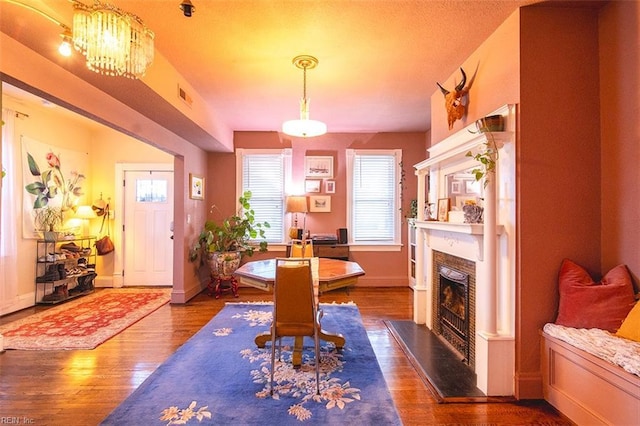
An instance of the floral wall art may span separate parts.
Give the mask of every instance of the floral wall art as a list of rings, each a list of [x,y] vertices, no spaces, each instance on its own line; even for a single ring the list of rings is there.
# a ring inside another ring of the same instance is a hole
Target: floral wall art
[[[34,220],[36,210],[47,207],[53,207],[61,209],[64,221],[71,217],[84,195],[85,173],[88,167],[88,154],[81,152],[56,147],[22,136],[22,161],[24,190],[23,195],[23,238],[41,238]]]

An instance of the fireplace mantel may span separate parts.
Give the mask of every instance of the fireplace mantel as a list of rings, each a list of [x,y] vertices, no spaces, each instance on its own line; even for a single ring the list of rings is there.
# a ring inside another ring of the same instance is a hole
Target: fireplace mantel
[[[453,222],[425,221],[415,221],[413,225],[417,228],[450,232],[472,235],[478,235],[482,236],[484,233],[484,228],[483,224],[451,223]],[[504,231],[504,227],[499,224],[496,228],[496,235],[501,235]]]
[[[436,249],[440,249],[446,252],[459,255],[467,259],[480,261],[484,261],[484,238],[485,228],[483,224],[473,224],[432,221],[415,221],[415,228],[426,233],[424,240],[426,246]],[[504,226],[496,226],[496,236],[501,235],[504,231]],[[443,242],[449,247],[446,248],[442,247]],[[462,248],[466,245],[468,249]],[[457,250],[452,250],[454,246]]]

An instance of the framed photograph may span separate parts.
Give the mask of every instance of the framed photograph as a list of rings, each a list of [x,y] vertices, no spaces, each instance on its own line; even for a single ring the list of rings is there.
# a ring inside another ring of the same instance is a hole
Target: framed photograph
[[[331,194],[335,193],[335,181],[331,180],[325,182],[325,192],[327,193],[331,193]]]
[[[448,198],[440,198],[442,199],[438,199],[437,210],[437,220],[446,222],[448,217],[448,212],[450,208],[450,199]]]
[[[309,196],[309,212],[331,212],[331,196]]]
[[[333,178],[333,156],[305,156],[305,177],[314,178]]]
[[[189,173],[189,198],[196,200],[204,200],[205,181],[204,177]]]
[[[460,210],[462,210],[464,205],[468,203],[471,204],[478,204],[478,197],[472,196],[457,196],[455,199],[455,207]]]
[[[481,182],[474,179],[472,180],[465,180],[465,192],[469,194],[481,194],[481,187],[482,183]]]
[[[320,180],[305,180],[305,192],[310,193],[316,193],[320,192],[320,188],[321,182]]]
[[[451,182],[451,193],[454,194],[460,194],[461,192],[461,182],[459,181],[455,181]]]

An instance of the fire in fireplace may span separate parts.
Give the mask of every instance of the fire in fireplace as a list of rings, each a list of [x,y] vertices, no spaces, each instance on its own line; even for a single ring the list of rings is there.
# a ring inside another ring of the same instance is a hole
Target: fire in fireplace
[[[441,335],[446,340],[462,355],[465,363],[469,364],[469,323],[467,314],[469,307],[469,299],[468,295],[469,283],[469,275],[465,273],[442,265],[439,269],[439,290],[438,315]]]
[[[453,353],[460,356],[463,362],[475,369],[475,324],[476,316],[475,311],[476,265],[474,261],[435,250],[432,252],[434,273],[432,277],[432,331],[448,344]]]

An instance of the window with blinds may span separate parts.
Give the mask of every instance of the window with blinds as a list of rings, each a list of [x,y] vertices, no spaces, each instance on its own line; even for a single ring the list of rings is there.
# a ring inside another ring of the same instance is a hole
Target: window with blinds
[[[349,186],[350,230],[352,243],[379,244],[396,244],[400,242],[399,193],[401,150],[348,150],[347,157]]]
[[[270,228],[265,229],[266,240],[270,243],[279,243],[284,241],[285,188],[285,182],[290,173],[290,156],[286,155],[288,150],[260,150],[238,149],[240,170],[239,195],[248,189],[253,194],[250,201],[251,207],[255,213],[256,222],[269,222]]]

